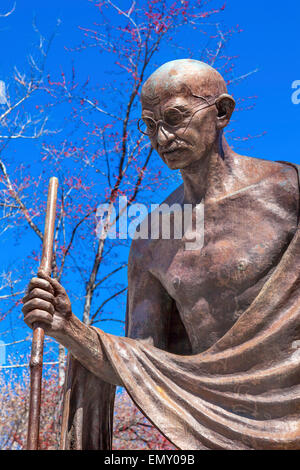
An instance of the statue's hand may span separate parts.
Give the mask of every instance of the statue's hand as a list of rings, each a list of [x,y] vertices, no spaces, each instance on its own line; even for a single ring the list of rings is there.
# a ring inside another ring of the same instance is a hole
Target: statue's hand
[[[39,271],[37,277],[32,278],[28,286],[27,293],[22,300],[24,305],[22,309],[25,323],[32,329],[35,322],[39,323],[44,328],[46,333],[51,336],[55,336],[56,333],[64,333],[67,324],[72,316],[71,303],[65,290],[57,280],[51,278],[41,271]]]

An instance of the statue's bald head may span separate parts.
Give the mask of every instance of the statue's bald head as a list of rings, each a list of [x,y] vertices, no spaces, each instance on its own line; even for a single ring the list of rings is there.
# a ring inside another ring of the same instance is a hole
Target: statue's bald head
[[[168,62],[157,69],[147,80],[144,84],[142,90],[142,102],[151,102],[159,100],[165,97],[180,94],[188,95],[192,93],[207,96],[217,96],[223,93],[227,93],[227,89],[226,84],[222,76],[213,68],[203,62],[191,59],[182,59]]]

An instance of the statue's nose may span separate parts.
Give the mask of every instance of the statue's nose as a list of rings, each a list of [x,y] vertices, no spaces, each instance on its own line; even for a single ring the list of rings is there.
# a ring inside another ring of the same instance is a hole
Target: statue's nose
[[[158,123],[157,136],[157,141],[158,145],[163,146],[172,141],[175,137],[174,133],[170,132],[170,130],[166,129],[166,128],[161,122],[159,125]]]

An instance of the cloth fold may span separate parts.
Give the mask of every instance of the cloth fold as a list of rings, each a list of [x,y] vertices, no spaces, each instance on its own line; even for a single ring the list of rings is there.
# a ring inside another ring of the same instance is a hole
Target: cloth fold
[[[90,372],[73,357],[69,353],[68,357],[66,381],[65,382],[64,401],[60,448],[64,450],[108,450],[112,448],[112,442],[114,399],[116,387],[103,381]]]

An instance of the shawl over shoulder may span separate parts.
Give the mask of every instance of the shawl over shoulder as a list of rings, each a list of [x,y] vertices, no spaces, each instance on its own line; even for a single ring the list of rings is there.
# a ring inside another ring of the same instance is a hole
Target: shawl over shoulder
[[[300,449],[300,225],[275,270],[255,299],[226,334],[207,350],[198,354],[187,356],[173,354],[128,338],[124,338],[98,332],[99,339],[111,363],[132,399],[143,413],[164,435],[180,449],[196,450],[215,449],[231,450],[262,449]],[[101,381],[72,358],[70,363],[66,385],[64,413],[62,432],[62,449],[111,449],[113,403],[115,387]]]

